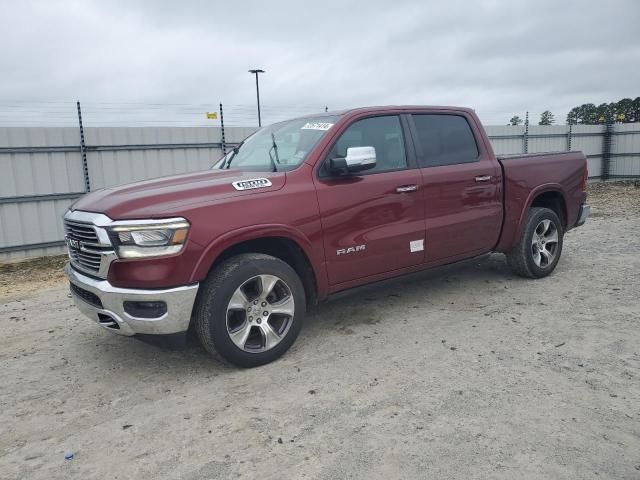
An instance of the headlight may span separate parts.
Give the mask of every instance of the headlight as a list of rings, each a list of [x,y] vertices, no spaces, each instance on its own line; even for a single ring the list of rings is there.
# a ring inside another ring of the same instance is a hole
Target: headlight
[[[118,257],[123,258],[136,258],[171,255],[180,252],[184,246],[190,224],[184,218],[174,218],[166,220],[132,221],[122,221],[109,228],[111,238],[117,249]]]

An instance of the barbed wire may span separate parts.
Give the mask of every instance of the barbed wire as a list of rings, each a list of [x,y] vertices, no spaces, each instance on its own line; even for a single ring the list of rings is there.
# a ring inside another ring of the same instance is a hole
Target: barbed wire
[[[97,126],[196,126],[202,127],[220,126],[219,103],[101,102],[88,101],[81,104],[84,125],[88,127]],[[0,100],[0,126],[78,126],[76,103],[66,101]],[[333,111],[344,110],[345,106],[309,105],[281,105],[268,103],[261,105],[262,124],[266,125],[294,117],[322,113],[327,108]],[[223,104],[225,126],[244,126],[253,127],[258,124],[256,104]],[[507,125],[512,116],[517,115],[524,121],[527,111],[518,112],[501,110],[477,110],[482,123],[489,125]],[[529,110],[529,120],[531,125],[537,124],[543,109]],[[556,124],[564,124],[565,114],[555,114]],[[217,112],[218,119],[207,119],[207,112]]]
[[[83,124],[88,127],[105,125],[114,126],[174,125],[187,126],[220,126],[219,103],[98,102],[82,102]],[[77,114],[75,102],[34,102],[0,101],[0,125],[5,126],[72,126],[77,124]],[[268,105],[261,105],[263,124],[272,123],[292,117],[316,113],[324,111],[325,106],[315,105]],[[239,104],[224,105],[225,125],[232,126],[255,126],[257,122],[257,105]],[[218,112],[217,120],[207,119],[207,112]]]

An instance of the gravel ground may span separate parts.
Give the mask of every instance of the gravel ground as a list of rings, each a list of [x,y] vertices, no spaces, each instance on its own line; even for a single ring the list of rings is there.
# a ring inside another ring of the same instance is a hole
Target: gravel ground
[[[594,219],[567,235],[562,260],[553,276],[536,282],[513,277],[499,254],[345,293],[314,310],[294,347],[279,361],[257,369],[239,370],[211,361],[196,344],[181,352],[167,352],[132,339],[113,336],[82,317],[72,304],[54,261],[52,274],[15,274],[15,267],[0,267],[3,278],[14,272],[10,288],[0,286],[0,372],[0,478],[50,479],[161,478],[304,478],[317,479],[356,478],[639,479],[640,470],[640,190],[629,184],[593,187]],[[64,451],[74,451],[74,460],[64,461]]]

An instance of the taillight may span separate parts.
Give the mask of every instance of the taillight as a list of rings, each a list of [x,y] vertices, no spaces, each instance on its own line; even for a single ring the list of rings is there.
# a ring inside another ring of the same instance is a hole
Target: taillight
[[[582,184],[582,191],[585,192],[587,191],[588,171],[588,165],[586,161],[583,173]]]

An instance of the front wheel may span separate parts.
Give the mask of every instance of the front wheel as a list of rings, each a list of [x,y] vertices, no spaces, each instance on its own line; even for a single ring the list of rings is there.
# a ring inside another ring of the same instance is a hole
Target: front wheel
[[[228,259],[212,271],[200,290],[194,312],[194,327],[202,345],[208,352],[240,367],[252,367],[269,363],[284,354],[293,343],[301,329],[306,308],[306,301],[303,285],[295,271],[286,263],[274,257],[262,254],[243,254]]]
[[[541,278],[550,274],[555,268],[559,260],[562,251],[564,230],[558,215],[552,209],[537,207],[532,207],[529,212],[527,221],[518,244],[513,250],[507,253],[507,261],[513,272],[521,276],[531,278]]]

